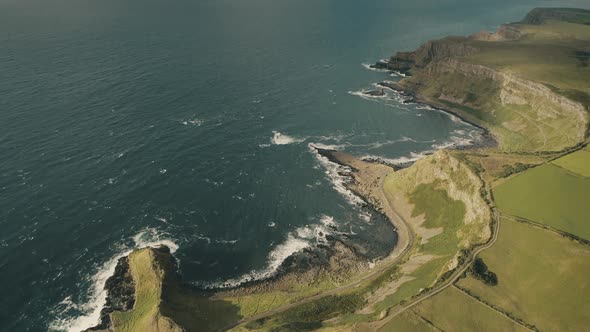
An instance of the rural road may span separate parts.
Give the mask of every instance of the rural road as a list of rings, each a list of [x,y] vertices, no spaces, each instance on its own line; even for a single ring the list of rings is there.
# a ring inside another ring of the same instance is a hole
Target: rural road
[[[402,231],[406,233],[408,241],[405,247],[401,253],[383,265],[366,275],[352,283],[338,287],[298,301],[243,319],[223,328],[222,331],[225,331],[237,326],[253,321],[271,316],[288,310],[303,304],[311,302],[328,296],[337,294],[343,291],[355,288],[359,286],[364,282],[379,275],[396,264],[403,260],[413,247],[415,242],[415,236],[406,220],[392,207],[389,201],[386,197],[383,188],[384,177],[380,179],[379,189],[386,206],[384,208],[387,216],[397,228],[398,232]],[[392,218],[395,218],[401,222],[401,224],[395,223]]]

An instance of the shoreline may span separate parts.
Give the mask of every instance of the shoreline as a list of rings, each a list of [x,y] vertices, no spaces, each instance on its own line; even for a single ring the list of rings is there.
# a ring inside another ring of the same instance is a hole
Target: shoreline
[[[397,241],[390,253],[384,258],[378,261],[381,262],[397,259],[409,246],[412,241],[413,234],[409,226],[391,205],[383,190],[383,182],[388,174],[396,171],[393,167],[377,162],[371,162],[358,159],[349,154],[339,151],[314,147],[319,154],[338,164],[352,169],[351,175],[353,182],[348,185],[348,189],[363,198],[371,208],[377,211],[385,216],[393,227],[397,235]]]
[[[387,197],[383,188],[383,182],[388,173],[413,166],[415,160],[399,164],[391,164],[378,160],[370,160],[360,159],[341,151],[328,149],[312,146],[319,154],[334,163],[351,169],[351,173],[347,176],[353,181],[345,183],[345,187],[364,201],[366,207],[373,212],[383,215],[392,227],[397,236],[397,240],[389,254],[374,261],[374,265],[364,270],[360,275],[377,273],[382,269],[399,263],[414,245],[415,237],[411,227],[395,209]],[[292,264],[299,258],[303,256],[313,256],[313,251],[322,251],[330,257],[336,255],[336,248],[339,244],[353,251],[356,257],[367,263],[371,264],[370,260],[356,252],[356,248],[338,239],[330,238],[328,243],[294,253],[285,259],[274,275],[263,279],[246,281],[236,286],[206,288],[188,283],[182,283],[192,289],[202,293],[216,297],[220,294],[245,294],[273,289],[275,283],[280,283],[282,278],[314,271],[318,269],[327,268],[322,264],[302,266]],[[497,142],[488,129],[465,118],[454,110],[427,101],[404,88],[396,82],[379,82],[378,85],[410,97],[412,103],[422,104],[430,107],[434,110],[446,113],[482,131],[482,138],[465,146],[447,147],[435,150],[471,150],[496,146]],[[116,294],[121,292],[114,281],[108,282],[112,279],[119,279],[121,273],[114,273],[106,282],[104,288],[107,292],[108,302],[115,301]],[[113,311],[109,304],[105,304],[101,309],[100,323],[88,329],[88,331],[104,326],[107,321],[104,315]],[[155,247],[147,246],[137,250]],[[434,152],[423,154],[427,156]],[[127,301],[133,301],[131,296]],[[335,272],[327,270],[330,274]]]
[[[453,109],[450,107],[438,104],[428,100],[415,93],[397,82],[389,81],[383,81],[376,84],[378,85],[411,98],[409,102],[410,103],[422,104],[430,107],[434,110],[446,113],[457,118],[461,121],[474,127],[479,129],[483,132],[482,139],[474,144],[470,144],[466,146],[460,146],[453,149],[457,150],[468,150],[480,148],[493,148],[498,146],[498,141],[488,128],[472,120],[467,118],[458,111]]]
[[[377,159],[367,159],[357,158],[345,152],[326,148],[322,148],[309,144],[319,155],[347,169],[337,173],[346,179],[341,185],[362,200],[360,204],[386,217],[397,235],[397,241],[387,256],[377,259],[362,270],[356,270],[353,278],[342,278],[347,282],[318,292],[304,295],[296,294],[281,306],[258,311],[259,301],[253,314],[234,321],[227,328],[255,321],[263,321],[271,316],[320,299],[348,292],[371,278],[378,277],[388,269],[402,266],[412,259],[422,248],[415,242],[424,239],[419,226],[414,222],[412,213],[403,210],[415,205],[398,200],[396,192],[385,186],[387,177],[400,169],[412,166],[416,160],[393,166]],[[201,290],[212,294],[213,299],[223,299],[234,295],[262,294],[266,292],[281,291],[281,279],[306,274],[317,276],[316,271],[325,271],[338,277],[340,271],[331,264],[324,265],[321,260],[312,259],[321,250],[329,255],[328,259],[339,259],[338,255],[347,250],[351,250],[346,257],[361,258],[363,264],[367,264],[367,258],[356,254],[354,247],[331,236],[328,241],[310,248],[301,249],[287,257],[272,276],[262,279],[247,281],[234,287],[224,287]],[[422,288],[410,298],[379,312],[379,318],[367,324],[382,327],[397,315],[426,299],[430,298],[450,287],[466,273],[477,255],[492,246],[497,240],[500,227],[501,214],[496,208],[490,183],[476,172],[478,185],[481,179],[481,186],[479,192],[491,214],[486,219],[490,229],[489,238],[482,242],[473,242],[463,251],[458,252],[456,264],[442,275],[437,276],[434,283],[426,288]],[[499,145],[499,139],[483,124],[479,124],[476,119],[468,119],[460,107],[454,108],[443,101],[439,103],[419,94],[420,89],[414,90],[402,81],[398,82],[385,81],[377,84],[382,87],[390,89],[404,96],[412,97],[407,102],[426,105],[433,110],[445,113],[482,131],[481,135],[470,135],[473,139],[469,144],[440,146],[434,150],[449,155],[456,151],[470,151],[473,156],[482,151],[493,152]],[[387,66],[390,62],[381,60],[375,66]],[[416,180],[410,182],[409,188],[420,183]],[[471,171],[464,173],[461,179],[468,178]],[[451,174],[456,174],[456,168],[447,171]],[[471,192],[467,191],[472,196],[478,195]],[[345,263],[338,267],[346,268]],[[415,164],[416,169],[423,166]],[[403,216],[412,222],[409,224]],[[474,205],[481,209],[482,205]],[[451,164],[445,159],[446,165]],[[381,95],[385,94],[381,88]]]

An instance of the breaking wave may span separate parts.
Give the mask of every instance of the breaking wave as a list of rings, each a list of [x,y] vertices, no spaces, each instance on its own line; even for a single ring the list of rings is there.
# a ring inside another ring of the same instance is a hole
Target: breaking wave
[[[387,72],[391,71],[387,69],[383,69],[371,67],[372,66],[375,64],[362,63],[361,64],[365,69],[378,72]]]
[[[248,272],[236,278],[229,279],[224,281],[210,282],[194,282],[193,284],[206,289],[218,289],[236,287],[248,282],[264,280],[276,275],[283,262],[290,256],[314,245],[327,243],[326,235],[333,234],[336,223],[333,217],[326,215],[320,215],[319,223],[298,228],[288,234],[286,240],[274,247],[267,257],[267,264],[265,268]]]
[[[275,145],[285,145],[304,142],[307,138],[298,138],[283,134],[277,131],[273,131],[273,135],[271,139],[271,143]]]
[[[317,143],[308,144],[309,148],[325,171],[325,174],[332,184],[333,188],[347,200],[351,205],[361,205],[365,203],[363,199],[356,195],[351,191],[346,188],[346,184],[351,180],[350,174],[352,170],[348,167],[335,163],[320,154],[317,150],[317,148],[323,149],[334,150],[339,148],[339,146],[329,145],[325,145]]]
[[[87,293],[87,300],[83,303],[73,303],[71,296],[67,297],[58,304],[56,309],[58,318],[51,323],[49,329],[59,331],[77,332],[85,330],[98,324],[100,319],[100,313],[106,302],[107,291],[104,289],[107,279],[114,274],[115,268],[119,259],[128,255],[135,249],[163,245],[168,246],[173,254],[178,249],[178,245],[164,234],[153,228],[147,228],[132,237],[133,246],[121,245],[118,253],[98,268],[96,272],[91,276],[87,276],[87,280],[91,282],[91,286]],[[82,313],[73,317],[73,313]]]

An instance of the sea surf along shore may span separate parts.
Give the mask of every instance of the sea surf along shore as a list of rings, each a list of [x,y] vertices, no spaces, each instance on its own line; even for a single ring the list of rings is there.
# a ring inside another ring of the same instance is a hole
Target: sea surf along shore
[[[367,261],[355,246],[330,236],[327,230],[337,230],[327,221],[325,229],[318,231],[326,233],[326,242],[316,247],[305,247],[291,255],[261,278],[254,277],[250,280],[244,277],[213,285],[184,285],[176,270],[176,264],[163,264],[157,261],[153,264],[162,285],[161,294],[171,293],[180,306],[188,300],[182,293],[186,292],[192,297],[199,298],[198,308],[187,309],[199,311],[205,306],[212,308],[204,311],[209,315],[219,315],[216,302],[225,302],[240,306],[233,322],[226,317],[218,321],[207,318],[191,319],[179,318],[178,308],[161,309],[168,312],[180,326],[203,324],[210,330],[224,330],[239,324],[269,316],[349,289],[375,287],[385,281],[378,278],[384,275],[389,279],[398,279],[403,272],[398,264],[410,262],[409,272],[431,259],[427,254],[409,262],[409,254],[416,251],[416,241],[436,234],[420,228],[420,222],[411,217],[411,204],[397,198],[390,197],[385,184],[388,175],[410,167],[420,159],[437,154],[438,150],[450,148],[460,150],[490,147],[496,144],[493,138],[485,129],[441,108],[409,98],[402,90],[388,86],[390,95],[382,91],[367,90],[361,93],[360,97],[400,99],[405,104],[411,103],[430,111],[445,112],[456,121],[463,121],[473,127],[470,139],[457,139],[406,158],[390,160],[368,156],[357,158],[347,153],[335,150],[338,146],[308,143],[309,148],[329,174],[334,188],[351,203],[362,205],[373,214],[381,214],[390,222],[396,236],[392,240],[395,244],[389,254],[377,260]],[[107,302],[101,312],[101,323],[88,331],[94,331],[117,326],[118,322],[112,318],[119,312],[133,312],[134,297],[130,293],[130,287],[143,287],[133,281],[128,256],[120,258],[114,275],[106,282]],[[136,250],[132,255],[162,257],[167,261],[172,259],[170,252],[165,245]],[[272,144],[304,143],[306,139],[292,137],[273,131]],[[386,82],[376,83],[385,86]],[[396,291],[395,287],[388,291]]]
[[[588,140],[588,77],[578,73],[586,70],[590,11],[571,9],[535,9],[520,22],[503,26],[495,33],[484,32],[468,37],[451,37],[426,43],[414,52],[399,52],[386,61],[379,61],[373,68],[403,73],[403,79],[396,83],[386,82],[380,84],[400,97],[411,96],[406,102],[423,102],[437,110],[445,110],[485,130],[474,145],[460,144],[429,152],[401,167],[393,167],[385,161],[363,160],[330,148],[309,144],[319,157],[339,166],[335,171],[345,179],[335,184],[339,189],[343,186],[391,221],[397,232],[397,244],[388,257],[368,263],[352,248],[341,241],[330,239],[317,250],[304,250],[281,263],[281,273],[263,281],[256,281],[232,288],[205,290],[183,285],[169,250],[163,247],[141,249],[120,260],[116,275],[108,281],[109,303],[121,303],[103,312],[103,323],[94,329],[135,330],[142,328],[169,331],[191,330],[195,326],[211,331],[234,329],[238,331],[267,330],[386,330],[396,325],[407,309],[458,287],[455,283],[463,278],[479,278],[494,286],[492,280],[470,268],[477,255],[493,246],[498,238],[502,220],[494,198],[494,188],[516,174],[584,148]],[[507,325],[535,330],[537,322],[526,321],[503,308],[489,306],[501,314]],[[524,65],[515,60],[529,58],[541,48],[546,52],[536,64]],[[371,90],[361,94],[367,98],[388,98],[385,90]],[[557,62],[563,64],[559,78],[544,75]],[[146,289],[156,289],[155,295]]]

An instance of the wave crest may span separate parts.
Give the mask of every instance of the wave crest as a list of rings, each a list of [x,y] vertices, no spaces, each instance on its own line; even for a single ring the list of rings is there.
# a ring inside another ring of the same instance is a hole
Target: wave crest
[[[250,271],[236,278],[229,279],[224,281],[210,282],[194,282],[193,284],[206,289],[219,289],[236,287],[248,282],[257,281],[267,279],[276,275],[280,267],[286,259],[294,254],[318,244],[325,244],[327,235],[334,233],[336,222],[333,217],[321,214],[319,220],[319,224],[314,224],[306,226],[300,227],[289,233],[284,241],[276,246],[267,256],[267,264],[265,268],[257,270]]]
[[[273,131],[273,135],[271,139],[271,143],[274,145],[285,145],[304,142],[307,138],[298,138],[283,134],[277,131]]]
[[[142,230],[132,238],[133,246],[124,245],[120,246],[120,251],[101,266],[97,270],[93,275],[87,277],[91,284],[91,286],[87,293],[87,300],[83,303],[74,303],[69,295],[57,305],[54,311],[58,311],[57,318],[49,326],[50,330],[74,332],[82,331],[98,324],[100,320],[100,313],[106,302],[107,292],[105,288],[106,281],[114,274],[115,268],[120,258],[127,256],[135,249],[164,245],[170,248],[173,254],[179,247],[174,241],[159,231],[153,228],[147,228]],[[74,313],[82,313],[73,317]]]

